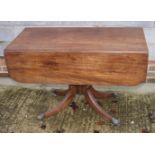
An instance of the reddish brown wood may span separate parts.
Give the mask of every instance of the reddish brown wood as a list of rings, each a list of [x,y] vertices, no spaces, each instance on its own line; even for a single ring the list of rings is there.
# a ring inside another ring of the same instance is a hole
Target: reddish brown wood
[[[109,91],[110,92],[104,92],[96,91],[91,85],[90,89],[91,93],[97,98],[108,98],[114,96],[114,93]]]
[[[86,28],[26,28],[5,50],[5,56],[9,74],[12,78],[20,82],[35,83],[53,83],[79,85],[101,84],[116,85],[135,85],[144,82],[146,77],[148,53],[147,52],[147,47],[142,28]]]
[[[91,90],[88,89],[85,94],[85,96],[89,104],[101,117],[106,119],[110,121],[112,121],[112,119],[113,117],[102,109],[100,105],[98,104],[91,91]]]
[[[58,106],[54,107],[51,111],[47,111],[47,112],[41,114],[38,118],[42,120],[42,119],[47,118],[51,116],[53,116],[60,112],[61,111],[66,107],[67,107],[67,106],[73,99],[75,95],[76,94],[80,94],[84,95],[86,99],[89,104],[102,118],[112,122],[113,123],[115,123],[115,125],[119,125],[116,123],[112,121],[114,120],[113,119],[117,120],[114,118],[109,114],[102,109],[95,99],[94,94],[92,92],[92,86],[88,85],[71,85],[67,91],[66,95],[65,96],[65,97],[62,102],[59,103]],[[58,94],[59,95],[63,95],[62,93]],[[94,90],[96,93],[98,92],[94,89]],[[107,97],[105,94],[105,98]],[[104,97],[102,96],[101,96],[102,98]],[[62,91],[57,91],[60,92]],[[63,92],[64,94],[64,91]]]
[[[8,70],[10,76],[17,81],[29,83],[58,83],[71,85],[63,101],[56,107],[52,110],[43,114],[40,118],[48,117],[56,114],[67,106],[72,100],[75,94],[75,93],[84,94],[91,107],[103,117],[111,121],[115,124],[118,124],[118,121],[103,110],[101,108],[97,103],[94,96],[106,98],[112,94],[97,92],[89,85],[97,84],[120,85],[135,85],[144,82],[146,78],[148,55],[148,51],[143,31],[141,28],[86,28],[26,28],[5,50],[5,57]]]
[[[47,118],[51,116],[55,115],[61,111],[66,107],[69,105],[67,104],[71,104],[70,103],[73,99],[76,93],[76,87],[72,86],[70,86],[70,87],[65,96],[65,97],[62,102],[59,103],[58,106],[55,107],[50,111],[45,112],[43,116],[45,117],[43,118]]]
[[[56,89],[52,92],[56,95],[61,96],[65,96],[68,90],[64,90]]]

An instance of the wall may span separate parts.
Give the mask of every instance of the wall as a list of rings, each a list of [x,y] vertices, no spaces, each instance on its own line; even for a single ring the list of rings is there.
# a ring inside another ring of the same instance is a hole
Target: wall
[[[22,22],[18,21],[0,21],[0,56],[3,56],[3,51],[6,46],[25,28],[23,27],[42,26],[104,26],[109,27],[107,26],[115,27],[113,26],[122,27],[143,27],[144,29],[145,35],[147,42],[149,50],[149,60],[155,60],[155,22],[151,21],[137,21],[139,22],[131,21],[133,22],[128,21],[124,22],[118,21],[117,22],[113,21],[114,22],[106,21],[101,22],[95,21],[89,21],[85,22],[83,21],[79,22],[63,21],[57,21],[53,22],[47,21],[40,21],[42,22],[36,21],[35,22],[33,21],[30,22],[26,21]]]

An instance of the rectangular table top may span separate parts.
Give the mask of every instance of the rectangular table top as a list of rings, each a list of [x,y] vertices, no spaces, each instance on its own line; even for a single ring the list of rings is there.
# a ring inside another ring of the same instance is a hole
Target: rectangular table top
[[[20,82],[39,83],[54,83],[77,84],[99,84],[134,85],[145,81],[147,67],[148,51],[144,35],[142,28],[112,28],[90,27],[37,27],[32,28],[27,28],[4,50],[9,72],[11,77]]]
[[[145,53],[147,52],[147,48],[144,36],[143,30],[140,28],[102,28],[96,27],[98,28],[87,27],[77,28],[71,27],[59,28],[56,27],[52,28],[26,28],[7,48],[7,50],[18,51],[22,51],[39,52],[37,51],[46,52],[44,51],[53,52],[98,52],[107,53],[111,52],[113,53],[117,52],[140,53]]]

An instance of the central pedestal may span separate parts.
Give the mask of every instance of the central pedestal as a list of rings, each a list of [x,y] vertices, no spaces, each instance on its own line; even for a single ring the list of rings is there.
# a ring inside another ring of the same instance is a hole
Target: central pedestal
[[[57,95],[65,96],[63,100],[55,107],[51,110],[44,113],[41,113],[38,117],[38,119],[42,121],[46,118],[56,115],[57,113],[61,111],[69,105],[73,100],[76,94],[84,95],[87,102],[102,118],[107,120],[111,122],[115,125],[119,125],[119,120],[113,117],[105,111],[102,108],[97,102],[98,101],[94,98],[106,98],[115,96],[114,93],[110,92],[101,92],[97,91],[90,85],[70,85],[68,89],[69,90],[54,90],[54,93]]]

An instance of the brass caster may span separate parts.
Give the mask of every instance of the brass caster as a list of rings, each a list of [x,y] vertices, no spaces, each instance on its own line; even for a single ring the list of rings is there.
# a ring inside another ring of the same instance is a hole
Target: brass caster
[[[44,118],[44,113],[42,113],[38,115],[37,118],[39,120],[43,120]]]
[[[117,119],[113,117],[111,121],[114,126],[119,126],[120,124],[120,120]]]
[[[45,121],[40,121],[40,128],[42,129],[46,129],[46,125]]]

